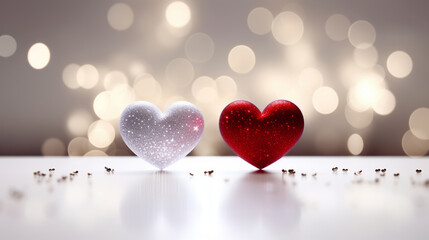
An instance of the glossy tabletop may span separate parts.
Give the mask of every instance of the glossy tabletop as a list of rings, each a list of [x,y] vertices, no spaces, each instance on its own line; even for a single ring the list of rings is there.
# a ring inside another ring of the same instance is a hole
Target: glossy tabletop
[[[188,157],[161,171],[135,157],[0,157],[0,239],[429,239],[429,158],[415,159],[404,157],[285,157],[261,171],[255,171],[254,167],[237,157]]]

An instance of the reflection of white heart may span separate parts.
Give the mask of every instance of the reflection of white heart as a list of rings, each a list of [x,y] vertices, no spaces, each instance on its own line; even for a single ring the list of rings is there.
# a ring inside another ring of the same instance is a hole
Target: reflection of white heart
[[[195,105],[187,102],[175,102],[163,113],[154,105],[148,102],[142,101],[137,101],[127,106],[123,112],[120,119],[120,133],[125,143],[136,155],[161,169],[163,169],[168,166],[187,155],[198,143],[202,135],[204,127],[204,121],[201,113]]]

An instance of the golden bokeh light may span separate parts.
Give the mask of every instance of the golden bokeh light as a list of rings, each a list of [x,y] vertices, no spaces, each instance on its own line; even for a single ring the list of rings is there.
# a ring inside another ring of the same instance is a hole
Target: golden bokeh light
[[[48,64],[50,60],[50,51],[48,47],[43,43],[36,43],[31,46],[29,50],[28,49],[27,59],[31,67],[38,70],[45,68]]]
[[[97,120],[90,125],[88,129],[88,139],[90,143],[94,146],[98,148],[103,148],[107,147],[114,141],[115,137],[115,130],[114,128],[109,122],[101,120]]]
[[[98,149],[93,149],[95,150],[91,150],[84,154],[84,156],[96,156],[94,157],[101,156],[108,156],[108,154]]]
[[[93,104],[93,108],[95,113],[100,119],[107,120],[113,120],[118,118],[127,105],[135,101],[135,94],[133,89],[127,85],[122,85],[117,87],[110,91],[104,91],[98,94],[95,98]]]
[[[192,81],[194,77],[194,68],[191,62],[190,63],[187,59],[181,58],[176,58],[171,61],[167,66],[165,72],[165,77],[170,86],[177,88],[183,88],[190,84]]]
[[[327,20],[325,24],[325,31],[329,38],[335,41],[341,41],[347,39],[348,34],[348,30],[351,24],[348,18],[343,15],[339,14],[335,14],[330,16]]]
[[[217,88],[215,80],[207,76],[201,76],[194,81],[192,85],[192,93],[196,100],[202,103],[209,103],[215,101],[217,98]]]
[[[1,35],[0,38],[0,57],[9,57],[11,56],[16,52],[17,46],[16,40],[11,36],[9,35]]]
[[[109,8],[107,15],[107,19],[109,24],[112,28],[116,30],[121,31],[128,29],[133,23],[134,19],[134,15],[133,11],[130,6],[124,3],[116,3]]]
[[[128,79],[124,73],[120,71],[112,71],[108,73],[107,73],[104,78],[103,85],[106,90],[112,90],[117,87],[119,87],[123,85],[127,85],[128,83]]]
[[[321,72],[318,69],[314,68],[304,68],[306,69],[302,70],[299,76],[299,84],[303,89],[307,89],[313,91],[318,88],[322,87],[323,83],[323,76]]]
[[[217,93],[219,100],[223,103],[227,103],[235,99],[235,98],[237,94],[237,86],[235,82],[231,77],[223,75],[219,77],[215,80],[217,89]]]
[[[209,61],[212,57],[213,56],[215,47],[213,41],[210,37],[209,35],[202,33],[196,33],[192,35],[186,40],[185,47],[185,51],[187,58],[194,62],[201,63]]]
[[[162,89],[160,83],[157,81],[155,79],[152,75],[148,74],[143,74],[139,76],[134,80],[134,89],[136,96],[136,100],[142,100],[149,101],[155,104],[156,105],[161,103],[162,97]]]
[[[247,21],[247,23],[250,30],[255,34],[260,35],[264,35],[270,32],[273,19],[273,16],[271,12],[267,9],[262,7],[258,7],[254,9],[248,14]]]
[[[90,150],[90,144],[88,139],[84,137],[77,137],[75,138],[74,138],[69,142],[67,150],[69,156],[82,156],[87,152]]]
[[[387,89],[380,89],[377,93],[377,94],[372,105],[373,111],[380,115],[387,115],[391,113],[395,109],[396,103],[396,99],[392,92]]]
[[[77,82],[79,86],[85,89],[90,89],[96,86],[99,80],[99,74],[98,70],[94,66],[89,64],[85,64],[85,65],[80,66],[76,74],[76,76]]]
[[[329,114],[333,112],[337,109],[339,101],[338,95],[335,90],[329,87],[321,87],[316,90],[313,95],[312,98],[313,107],[314,107],[316,111],[322,114]]]
[[[355,133],[356,134],[352,134],[348,139],[347,143],[347,147],[349,151],[352,155],[360,155],[363,150],[364,146],[364,142],[361,136],[360,135]]]
[[[76,64],[69,64],[63,69],[62,76],[63,82],[65,85],[67,87],[71,89],[75,89],[79,88],[79,85],[77,81],[77,72],[80,66]]]
[[[402,140],[402,146],[404,153],[408,155],[409,156],[416,157],[423,156],[427,154],[429,150],[429,141],[425,140],[422,140],[418,138],[409,130],[403,135]]]
[[[128,68],[129,73],[132,77],[136,77],[146,72],[146,66],[142,63],[138,61],[135,61],[131,63]]]
[[[363,68],[370,68],[375,66],[378,60],[378,53],[376,48],[372,46],[369,47],[364,49],[356,48],[354,49],[353,54],[354,61],[355,61],[357,65]]]
[[[176,1],[171,3],[167,6],[165,13],[165,16],[168,23],[172,26],[177,28],[181,28],[185,26],[190,22],[191,16],[191,12],[189,6],[185,3],[180,1]]]
[[[381,89],[384,89],[385,85],[384,80],[375,74],[371,74],[362,78],[349,90],[347,98],[348,105],[355,111],[362,112],[367,110],[372,107],[376,100]]]
[[[374,116],[373,110],[371,109],[370,109],[366,111],[360,112],[355,111],[348,106],[346,106],[345,111],[345,116],[347,121],[351,126],[355,128],[359,128],[359,129],[368,127],[372,123]]]
[[[298,42],[303,36],[304,28],[303,22],[299,15],[295,13],[290,11],[286,11],[279,14],[275,17],[272,23],[271,30],[272,28],[272,33],[275,39],[280,43],[284,45],[292,45]]]
[[[256,59],[255,55],[253,51],[250,47],[243,45],[238,45],[231,49],[231,50],[228,55],[228,63],[230,67],[234,72],[242,74],[250,72],[254,67],[255,65]]]
[[[67,128],[70,133],[75,136],[82,136],[82,135],[86,134],[88,128],[92,121],[92,119],[91,115],[87,111],[82,109],[77,109],[79,110],[76,110],[68,117],[67,122]]]
[[[62,156],[66,154],[66,149],[65,145],[62,140],[61,140],[57,138],[48,138],[42,143],[41,150],[42,155],[47,156]]]
[[[351,25],[348,32],[348,37],[351,44],[356,48],[363,49],[371,47],[374,43],[376,39],[376,31],[372,24],[370,22],[363,20],[358,20]]]
[[[429,108],[425,108],[424,107],[414,110],[410,116],[409,121],[409,127],[414,136],[415,136],[420,139],[425,140],[429,140]]]
[[[388,70],[390,74],[397,78],[404,78],[408,76],[411,72],[413,67],[413,62],[411,58],[406,52],[402,51],[395,51],[388,56],[386,65]]]

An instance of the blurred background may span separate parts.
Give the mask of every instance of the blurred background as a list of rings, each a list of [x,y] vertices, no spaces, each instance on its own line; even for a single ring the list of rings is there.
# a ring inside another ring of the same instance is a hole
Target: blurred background
[[[284,99],[294,102],[303,112],[306,126],[302,137],[290,154],[299,155],[398,155],[425,156],[429,149],[429,70],[428,66],[429,18],[427,1],[387,0],[372,1],[332,0],[317,1],[311,0],[234,0],[198,1],[146,0],[114,1],[110,0],[40,1],[2,0],[0,6],[0,155],[132,155],[121,139],[118,129],[119,116],[126,105],[137,100],[151,101],[164,111],[174,101],[183,100],[191,102],[200,108],[205,118],[206,127],[202,140],[191,154],[196,155],[233,155],[222,139],[218,129],[218,118],[223,108],[232,101],[241,99],[250,101],[262,109],[273,100]]]

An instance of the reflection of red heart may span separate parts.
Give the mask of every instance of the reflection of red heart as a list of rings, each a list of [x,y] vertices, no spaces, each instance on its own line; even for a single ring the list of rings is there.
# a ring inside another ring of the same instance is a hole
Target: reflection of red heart
[[[261,114],[257,107],[251,103],[246,101],[236,101],[231,103],[222,111],[219,122],[220,131],[223,138],[226,142],[236,154],[257,168],[261,169],[271,164],[276,161],[288,152],[296,143],[299,139],[303,131],[304,125],[304,121],[303,116],[299,108],[291,102],[284,100],[276,100],[269,104]]]

